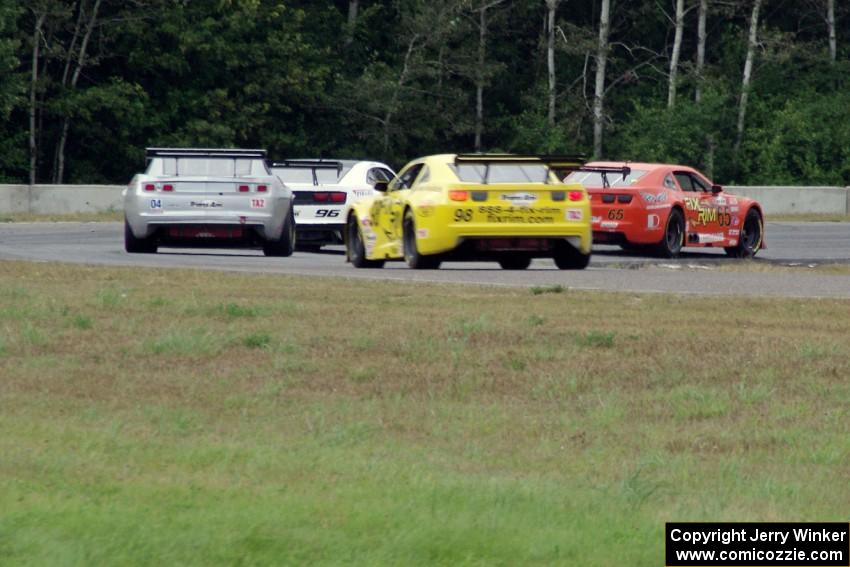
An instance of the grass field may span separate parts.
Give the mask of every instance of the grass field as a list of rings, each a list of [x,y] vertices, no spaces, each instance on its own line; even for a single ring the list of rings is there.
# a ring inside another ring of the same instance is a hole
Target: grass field
[[[571,292],[562,287],[523,289],[409,284],[141,269],[113,269],[0,261],[0,565],[86,565],[662,565],[664,521],[847,521],[850,481],[850,301],[713,298]]]

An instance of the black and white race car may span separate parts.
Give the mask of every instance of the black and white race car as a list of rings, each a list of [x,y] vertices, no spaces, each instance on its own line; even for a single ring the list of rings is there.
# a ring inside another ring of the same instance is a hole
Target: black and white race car
[[[371,197],[374,193],[374,184],[379,181],[391,181],[395,176],[394,171],[384,163],[369,161],[318,159],[291,159],[272,163],[272,171],[293,193],[298,249],[306,251],[317,251],[325,244],[343,244],[343,233],[348,210],[352,204],[365,197]]]

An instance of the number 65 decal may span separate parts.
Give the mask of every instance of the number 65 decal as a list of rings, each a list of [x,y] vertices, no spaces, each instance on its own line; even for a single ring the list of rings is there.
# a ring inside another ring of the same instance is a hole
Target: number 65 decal
[[[315,216],[321,218],[334,218],[339,217],[340,210],[330,209],[320,209],[316,211]]]

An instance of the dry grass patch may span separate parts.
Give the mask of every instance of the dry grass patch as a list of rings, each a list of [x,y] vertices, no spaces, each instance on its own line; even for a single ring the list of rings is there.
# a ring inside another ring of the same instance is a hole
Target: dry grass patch
[[[350,281],[192,271],[103,268],[0,262],[0,415],[0,555],[18,564],[163,564],[277,563],[444,564],[612,563],[659,564],[664,520],[837,520],[846,514],[850,419],[850,301],[690,297]]]

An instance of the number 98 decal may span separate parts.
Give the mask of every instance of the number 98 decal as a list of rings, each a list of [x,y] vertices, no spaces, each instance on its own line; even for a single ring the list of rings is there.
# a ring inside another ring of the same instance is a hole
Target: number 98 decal
[[[340,211],[335,209],[319,209],[315,212],[315,216],[319,218],[334,218],[339,217]]]

